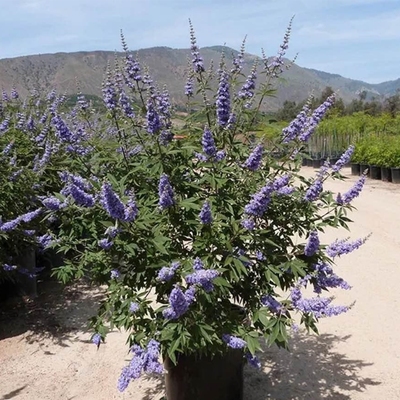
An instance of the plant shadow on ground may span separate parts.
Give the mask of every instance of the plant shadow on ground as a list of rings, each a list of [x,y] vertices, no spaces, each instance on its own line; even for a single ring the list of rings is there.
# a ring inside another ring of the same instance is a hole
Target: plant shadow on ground
[[[67,347],[77,331],[85,331],[88,327],[88,318],[96,314],[98,306],[103,296],[100,290],[92,288],[83,282],[65,286],[51,278],[46,277],[38,281],[38,296],[34,299],[26,297],[12,297],[0,303],[0,340],[24,334],[24,338],[28,343],[39,342],[49,339],[61,346]]]
[[[312,399],[351,400],[354,392],[362,392],[372,385],[379,385],[381,382],[365,377],[365,373],[360,373],[363,369],[373,364],[362,360],[352,359],[334,349],[336,343],[349,340],[350,336],[341,337],[330,334],[322,334],[317,336],[298,333],[290,341],[290,352],[283,349],[264,347],[264,351],[259,358],[261,362],[263,371],[257,371],[246,365],[245,372],[245,379],[244,400],[299,400]]]

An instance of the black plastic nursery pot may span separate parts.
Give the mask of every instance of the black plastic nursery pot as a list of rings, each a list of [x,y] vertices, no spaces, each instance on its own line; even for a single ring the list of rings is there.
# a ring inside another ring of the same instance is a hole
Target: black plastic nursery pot
[[[358,175],[359,177],[360,173],[360,164],[358,164],[352,163],[351,166],[351,174],[354,175]]]
[[[376,166],[374,165],[370,165],[369,168],[369,175],[371,179],[381,180],[381,167]]]
[[[302,158],[302,166],[307,166],[307,159],[306,158]]]
[[[320,168],[324,161],[320,159],[315,159],[311,161],[313,161],[313,165],[312,163],[313,168]]]
[[[167,357],[164,361],[164,366],[167,372],[165,376],[166,396],[166,400],[243,400],[243,370],[244,362],[243,351],[240,349],[230,349],[226,354],[213,356],[183,355],[178,356],[176,365]]]
[[[369,178],[370,174],[370,169],[368,164],[360,164],[360,174],[363,174],[367,169],[368,171],[367,175]]]
[[[391,168],[391,170],[392,182],[396,184],[400,184],[400,168]]]
[[[313,160],[311,159],[307,159],[306,161],[306,165],[310,167],[314,166],[313,165]]]
[[[385,167],[381,167],[381,180],[383,181],[390,182],[392,181],[391,168]]]

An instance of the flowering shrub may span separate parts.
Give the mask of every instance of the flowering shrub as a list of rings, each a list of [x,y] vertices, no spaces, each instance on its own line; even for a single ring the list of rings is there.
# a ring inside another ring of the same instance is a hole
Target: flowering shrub
[[[106,118],[93,120],[86,113],[71,126],[56,112],[52,118],[55,139],[71,151],[71,162],[61,165],[59,187],[42,199],[41,219],[57,221],[57,229],[53,231],[58,249],[67,255],[65,265],[54,271],[62,281],[87,276],[97,283],[108,285],[107,297],[92,320],[93,341],[98,347],[113,326],[129,330],[129,343],[132,348],[132,361],[123,370],[117,387],[122,390],[143,372],[163,372],[159,356],[168,357],[175,363],[181,354],[213,355],[240,348],[251,365],[260,365],[254,353],[260,349],[260,338],[265,338],[267,343],[287,347],[288,329],[293,326],[296,314],[301,314],[300,323],[315,331],[318,319],[348,311],[348,306],[333,305],[333,298],[321,296],[322,292],[335,287],[348,289],[349,285],[333,272],[333,259],[358,247],[363,242],[338,241],[327,247],[320,243],[318,233],[328,227],[348,227],[347,211],[352,209],[351,200],[358,195],[364,182],[364,177],[346,193],[335,196],[323,188],[327,178],[341,179],[340,168],[350,160],[351,147],[333,167],[326,163],[313,179],[301,177],[300,170],[303,149],[318,123],[335,100],[333,95],[314,111],[306,107],[271,146],[266,147],[262,138],[255,139],[254,127],[265,98],[273,92],[275,82],[282,72],[290,31],[289,27],[278,55],[271,60],[264,57],[247,76],[243,73],[244,48],[230,65],[223,55],[217,71],[206,69],[191,28],[192,63],[184,90],[187,95],[189,111],[184,129],[177,129],[171,121],[172,111],[167,90],[157,87],[146,70],[132,56],[123,40],[126,56],[106,77],[102,93],[107,111]],[[302,291],[307,285],[314,288],[315,296],[307,299]],[[91,129],[91,135],[80,134],[78,120]],[[212,82],[217,82],[216,93],[211,90]]]

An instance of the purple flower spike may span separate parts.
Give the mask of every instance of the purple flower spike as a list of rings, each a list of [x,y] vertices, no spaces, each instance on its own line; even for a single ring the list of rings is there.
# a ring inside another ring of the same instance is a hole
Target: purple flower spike
[[[254,171],[258,170],[261,164],[261,162],[263,154],[263,149],[264,149],[262,144],[258,144],[243,165],[247,168],[252,171]]]
[[[121,201],[119,197],[113,190],[111,186],[108,182],[104,182],[101,189],[101,195],[100,197],[102,205],[111,218],[122,220],[126,219],[125,218],[125,206]]]
[[[175,202],[174,197],[174,193],[168,177],[166,174],[162,174],[160,178],[159,185],[159,206],[161,209],[165,209],[174,205]]]
[[[362,190],[366,180],[366,175],[362,175],[360,178],[350,190],[342,195],[339,193],[336,200],[338,204],[343,205],[349,204],[354,198],[358,197]]]
[[[222,337],[222,339],[228,346],[229,347],[236,349],[240,349],[246,347],[247,345],[246,341],[245,341],[242,339],[228,334],[224,334]]]
[[[202,208],[199,215],[199,220],[200,218],[201,223],[207,225],[207,224],[211,224],[213,220],[210,203],[207,201],[206,200],[203,204]]]
[[[202,145],[203,151],[207,156],[211,157],[215,155],[217,151],[214,140],[213,135],[209,128],[206,125],[203,132],[202,141]]]
[[[216,105],[217,111],[217,121],[220,126],[225,127],[229,121],[230,113],[230,99],[229,76],[226,71],[222,71],[220,75],[219,85],[217,93]]]
[[[312,256],[317,252],[319,248],[320,242],[317,231],[312,231],[310,234],[307,244],[305,247],[304,253],[307,257],[311,257]]]
[[[343,166],[347,164],[350,161],[355,148],[352,144],[346,151],[347,152],[343,153],[339,160],[336,162],[334,166],[332,166],[332,171],[337,172],[339,172]]]

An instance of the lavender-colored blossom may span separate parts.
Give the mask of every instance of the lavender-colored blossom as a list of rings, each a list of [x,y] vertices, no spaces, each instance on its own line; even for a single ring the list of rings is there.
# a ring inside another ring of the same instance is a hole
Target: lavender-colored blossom
[[[273,191],[273,186],[269,183],[262,187],[260,191],[253,195],[251,200],[245,207],[245,214],[252,215],[260,217],[264,214],[267,209],[271,199],[271,195]]]
[[[247,346],[247,342],[242,339],[228,334],[223,334],[222,337],[222,339],[228,346],[229,347],[236,349],[241,349]]]
[[[72,183],[70,183],[68,189],[69,193],[72,197],[77,205],[85,207],[93,207],[95,203],[95,199],[94,196],[87,193],[79,187],[76,185]]]
[[[214,160],[215,158],[215,161],[219,162],[223,160],[226,156],[226,154],[225,150],[219,150],[215,155]]]
[[[190,304],[194,302],[196,293],[196,286],[190,286],[185,292],[185,297],[187,302]]]
[[[355,148],[352,144],[342,155],[336,163],[332,167],[332,171],[337,172],[339,172],[343,166],[347,164],[350,160],[354,151]]]
[[[215,155],[217,151],[215,144],[213,135],[210,129],[206,126],[205,126],[202,137],[202,145],[203,151],[207,156],[211,157]]]
[[[19,97],[18,91],[17,91],[15,87],[14,86],[11,90],[11,99],[18,99]]]
[[[119,97],[119,103],[121,107],[124,114],[129,118],[133,118],[135,117],[135,113],[134,112],[129,98],[124,91],[121,91]]]
[[[266,307],[273,313],[277,314],[282,312],[283,308],[282,304],[273,297],[274,296],[268,295],[263,295],[260,300],[262,305]]]
[[[196,42],[196,39],[193,27],[191,23],[192,22],[189,22],[190,26],[190,32],[191,48],[192,60],[193,68],[196,73],[200,73],[205,71],[204,66],[203,58],[200,56],[199,49]]]
[[[58,115],[54,115],[52,119],[51,120],[53,127],[54,125],[56,137],[62,142],[71,142],[72,138],[73,138],[73,134],[69,127],[67,125],[65,121]]]
[[[350,307],[344,306],[335,306],[331,304],[333,299],[329,298],[316,297],[308,299],[303,298],[300,287],[297,286],[291,290],[291,296],[292,304],[295,309],[304,313],[313,314],[317,318],[327,317],[334,316],[341,314],[348,311]]]
[[[119,271],[115,269],[113,269],[112,271],[111,269],[110,275],[111,279],[116,279],[120,278],[121,275]]]
[[[317,178],[310,186],[307,190],[303,199],[309,202],[310,202],[314,201],[318,199],[323,189],[323,187],[322,180]]]
[[[255,228],[255,221],[252,219],[246,218],[241,221],[241,225],[246,229],[250,231],[254,230]]]
[[[46,249],[47,248],[54,242],[53,238],[51,234],[48,233],[46,234],[39,236],[36,238],[39,245],[42,249]]]
[[[174,193],[168,177],[166,174],[162,174],[160,178],[158,191],[159,193],[159,206],[161,209],[165,209],[172,206],[175,202],[174,197]]]
[[[366,180],[366,175],[362,175],[359,179],[350,190],[342,195],[339,193],[336,200],[338,204],[343,205],[349,204],[354,198],[358,197],[362,190]]]
[[[217,116],[217,121],[220,126],[224,127],[227,125],[230,115],[230,95],[229,80],[229,76],[226,71],[222,71],[219,82],[219,86],[217,92],[216,106]]]
[[[129,312],[133,314],[137,312],[139,309],[139,304],[135,302],[131,302],[129,308]]]
[[[290,186],[285,186],[281,188],[280,188],[276,191],[277,195],[283,196],[287,196],[292,194],[295,190],[295,188]]]
[[[307,120],[307,127],[302,131],[298,137],[301,142],[307,142],[311,136],[314,132],[317,126],[324,116],[334,104],[335,100],[335,93],[327,98],[327,100],[318,107]]]
[[[184,90],[184,92],[186,96],[191,97],[194,95],[194,82],[193,77],[189,77],[186,82]]]
[[[318,293],[318,294],[322,293],[322,290],[326,290],[329,288],[340,288],[346,290],[351,289],[351,286],[343,279],[334,273],[332,267],[325,263],[319,263],[315,266],[315,270],[317,274],[313,283],[314,287],[314,292]]]
[[[32,236],[37,232],[34,230],[23,230],[23,233],[28,236]]]
[[[175,274],[176,270],[179,268],[180,264],[179,262],[173,262],[170,267],[162,267],[158,273],[157,280],[161,281],[162,282],[167,282],[171,280]]]
[[[160,134],[159,139],[160,143],[165,146],[170,143],[173,139],[174,138],[174,134],[169,130],[165,129],[163,129]]]
[[[9,101],[9,97],[6,91],[3,89],[2,92],[2,99],[4,102],[8,102]]]
[[[210,203],[207,201],[205,201],[200,212],[199,217],[201,223],[207,225],[207,224],[211,224],[213,220]]]
[[[252,171],[254,171],[258,170],[261,164],[263,153],[264,148],[262,144],[258,144],[243,165],[247,168]]]
[[[1,120],[0,127],[0,133],[2,133],[6,131],[9,127],[9,118],[6,117],[2,122]]]
[[[212,282],[219,274],[219,272],[215,270],[211,269],[204,269],[200,270],[197,270],[193,273],[186,276],[185,279],[188,284],[193,285],[199,285],[207,292],[208,292],[212,291],[214,287],[212,283]]]
[[[153,135],[159,132],[161,128],[161,124],[160,117],[154,106],[153,102],[150,98],[147,102],[146,123],[146,129],[148,133]]]
[[[39,208],[35,210],[22,215],[19,217],[20,221],[26,222],[26,223],[30,222],[41,214],[43,210],[42,208]]]
[[[179,318],[181,316],[186,313],[190,305],[190,303],[182,290],[179,286],[175,285],[170,294],[169,299],[170,307],[163,311],[163,315],[165,318],[170,320]]]
[[[4,264],[3,266],[3,270],[9,272],[17,269],[17,266],[16,265]]]
[[[65,207],[65,203],[58,199],[57,197],[52,196],[50,197],[44,198],[41,200],[44,206],[48,209],[53,211],[57,211],[64,207]]]
[[[320,241],[319,238],[318,233],[315,229],[314,231],[310,232],[309,238],[304,250],[304,254],[309,257],[313,256],[318,250],[320,245]]]
[[[200,258],[198,257],[196,257],[193,263],[193,268],[195,271],[199,271],[203,269],[204,269],[204,264]]]
[[[3,149],[2,154],[3,156],[7,156],[10,152],[12,149],[14,145],[14,142],[13,141],[11,142]]]
[[[257,260],[261,261],[265,261],[266,259],[265,255],[259,250],[256,251],[256,256]]]
[[[4,223],[0,226],[0,230],[4,232],[7,232],[15,230],[21,221],[19,217],[12,220]]]
[[[238,93],[238,97],[241,99],[245,100],[252,99],[254,95],[254,91],[256,87],[255,83],[257,75],[256,68],[254,65],[250,73],[242,87]]]
[[[126,57],[125,62],[126,84],[131,88],[135,87],[135,83],[139,82],[143,79],[140,73],[141,70],[139,62],[133,58],[134,57],[130,54],[129,53]]]
[[[113,245],[113,241],[108,238],[104,238],[98,241],[99,248],[100,247],[105,250],[109,250]]]
[[[132,346],[133,357],[128,366],[123,368],[122,372],[118,381],[118,390],[122,392],[127,388],[131,380],[139,378],[143,372],[148,373],[157,373],[161,374],[164,370],[162,365],[158,360],[160,356],[160,343],[153,339],[149,341],[146,350],[137,345]]]
[[[102,205],[111,218],[122,220],[126,219],[125,218],[125,207],[118,195],[113,191],[112,186],[108,182],[104,182],[101,189],[100,200]]]
[[[264,60],[265,62],[265,67],[269,73],[273,77],[277,77],[283,72],[284,58],[286,51],[288,47],[290,36],[292,21],[291,20],[287,29],[285,33],[284,38],[277,55],[274,57],[270,63],[268,63],[268,60]]]
[[[101,342],[101,335],[99,333],[95,333],[97,334],[94,334],[92,338],[92,342],[98,347],[100,346]]]
[[[237,117],[235,113],[231,112],[229,116],[228,121],[226,127],[226,129],[233,129],[236,123],[237,119]]]
[[[124,215],[124,219],[122,219],[126,222],[131,222],[135,220],[139,212],[137,206],[134,193],[131,190],[130,195],[130,196],[125,208]]]
[[[108,74],[107,78],[104,84],[102,89],[103,99],[105,105],[108,110],[112,111],[116,109],[117,107],[117,92],[109,74]]]
[[[326,252],[329,256],[333,258],[338,256],[340,257],[341,255],[348,254],[362,246],[366,241],[369,238],[368,237],[361,239],[361,238],[356,240],[352,242],[349,241],[349,239],[340,239],[342,240],[337,239],[327,247]]]
[[[274,191],[277,191],[288,185],[288,184],[290,180],[290,176],[291,175],[287,174],[276,178],[275,179],[273,182],[273,187]]]
[[[261,364],[257,356],[253,355],[249,352],[246,352],[246,358],[249,364],[254,367],[254,368],[259,369],[261,368]]]

